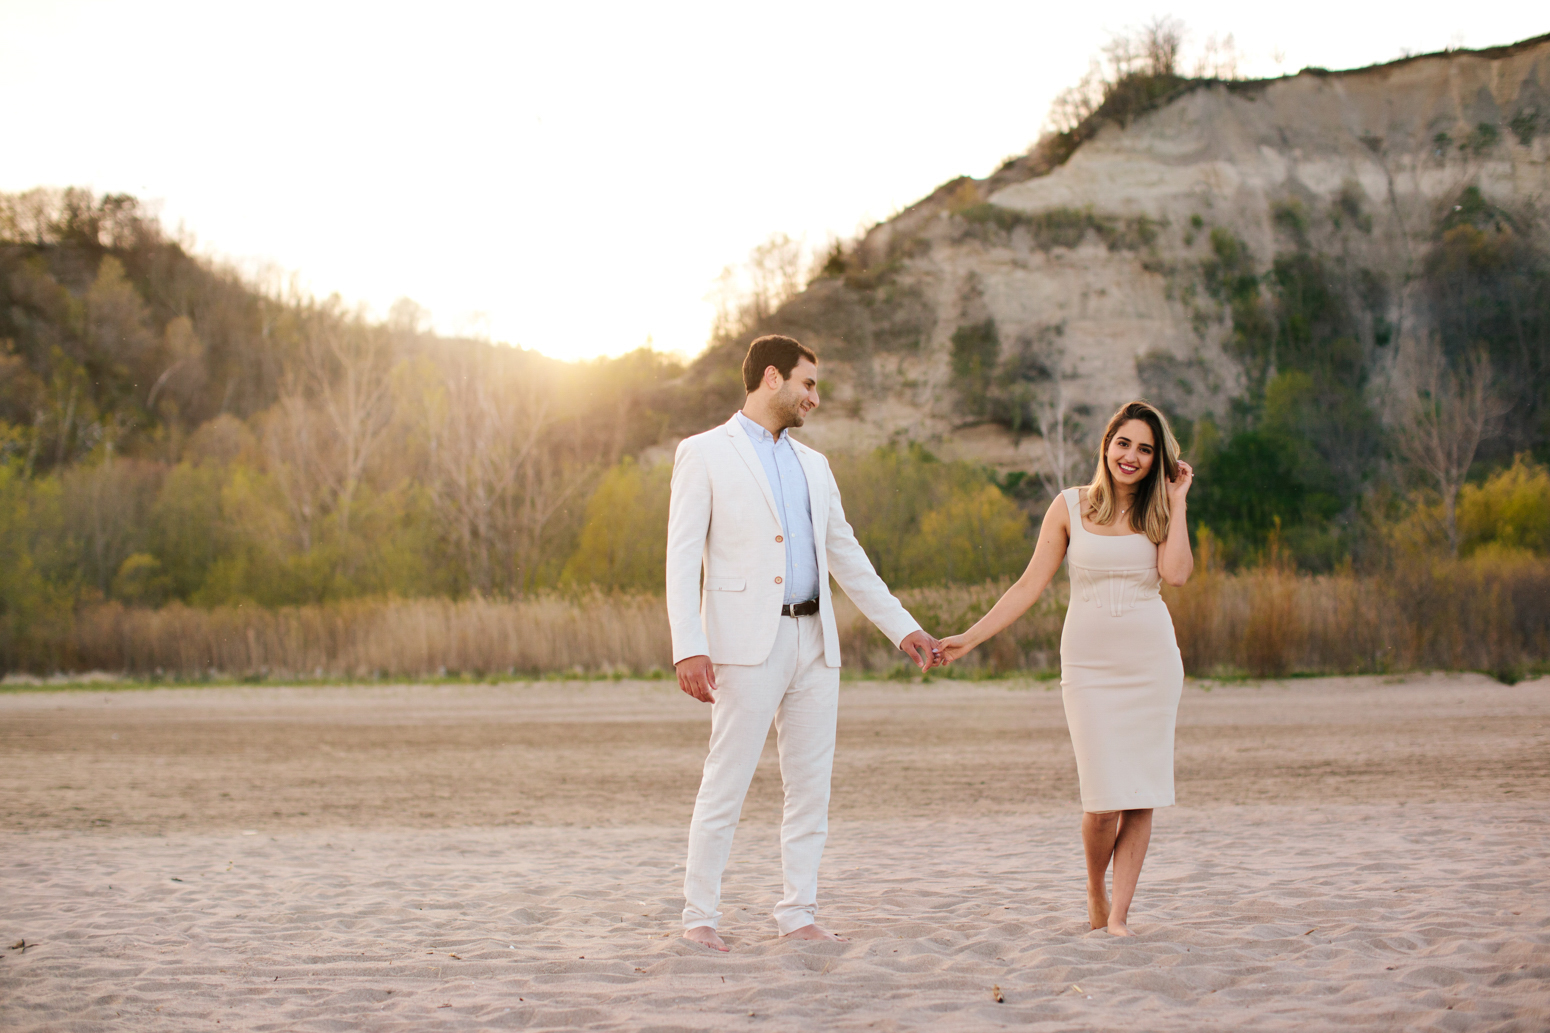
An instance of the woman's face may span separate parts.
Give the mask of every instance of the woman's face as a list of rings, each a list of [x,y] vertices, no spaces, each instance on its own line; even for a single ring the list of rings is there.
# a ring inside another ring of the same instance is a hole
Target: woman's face
[[[1109,443],[1106,456],[1109,471],[1116,483],[1130,487],[1134,487],[1143,481],[1151,470],[1155,460],[1155,441],[1151,427],[1147,422],[1139,419],[1132,419],[1121,425]]]

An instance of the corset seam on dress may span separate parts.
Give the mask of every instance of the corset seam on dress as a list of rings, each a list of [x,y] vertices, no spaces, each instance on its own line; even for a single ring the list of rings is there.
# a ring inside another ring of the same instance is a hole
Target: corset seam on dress
[[[1113,617],[1121,617],[1141,602],[1160,596],[1160,578],[1153,567],[1127,568],[1123,569],[1091,568],[1072,563],[1068,562],[1068,568],[1080,592],[1083,601],[1109,613]],[[1113,576],[1113,575],[1151,573],[1154,577],[1144,579]],[[1094,575],[1110,575],[1100,578]]]

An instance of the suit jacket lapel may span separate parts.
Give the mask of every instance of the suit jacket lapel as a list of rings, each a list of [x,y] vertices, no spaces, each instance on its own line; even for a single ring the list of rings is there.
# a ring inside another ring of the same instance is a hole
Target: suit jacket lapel
[[[801,464],[807,481],[815,544],[819,552],[823,553],[830,504],[828,498],[830,486],[823,463],[818,455],[802,445],[792,441]]]
[[[735,413],[726,426],[735,448],[746,464],[764,496],[778,524],[783,525],[782,517],[777,506],[773,491],[762,463],[753,445],[739,421]]]

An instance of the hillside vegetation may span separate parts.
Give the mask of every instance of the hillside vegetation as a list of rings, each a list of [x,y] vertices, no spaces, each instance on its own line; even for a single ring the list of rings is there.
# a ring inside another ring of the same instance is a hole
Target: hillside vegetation
[[[1530,41],[1496,55],[1438,55],[1345,75],[1340,96],[1388,98],[1416,109],[1378,136],[1329,137],[1313,102],[1331,103],[1322,70],[1261,84],[1234,81],[1229,61],[1182,72],[1177,26],[1162,21],[1116,44],[1059,106],[1044,140],[985,180],[960,179],[806,268],[793,241],[772,237],[728,285],[710,347],[689,365],[647,350],[589,363],[561,363],[517,347],[434,335],[412,301],[375,320],[341,303],[256,284],[183,248],[131,197],[45,190],[0,197],[0,673],[105,666],[148,673],[634,669],[654,664],[672,444],[725,419],[742,397],[737,366],[749,340],[763,332],[792,332],[821,351],[825,404],[802,435],[829,453],[854,527],[880,572],[946,633],[976,614],[1026,561],[1039,517],[1055,490],[1091,477],[1096,434],[1116,399],[1143,393],[1168,410],[1200,475],[1189,510],[1204,575],[1172,600],[1192,671],[1380,670],[1442,662],[1521,672],[1550,656],[1550,249],[1539,200],[1550,148],[1535,98],[1550,79],[1550,41]],[[1018,637],[974,662],[989,670],[1050,666],[1063,604],[1053,601]],[[1449,61],[1512,65],[1486,101],[1413,101]],[[1325,148],[1321,176],[1251,168],[1270,131],[1303,133],[1299,155]],[[886,670],[889,651],[850,615],[845,637],[861,665]],[[1137,202],[1121,181],[1135,169],[1185,184]],[[1198,167],[1242,163],[1239,187],[1200,186]],[[1155,149],[1204,132],[1198,155],[1159,165]],[[1448,638],[1489,615],[1494,638]],[[1093,182],[1113,182],[1099,204],[1080,199]]]
[[[1091,477],[1094,445],[1109,412],[1127,398],[1144,395],[1168,411],[1199,474],[1190,513],[1193,530],[1208,529],[1229,568],[1262,562],[1270,542],[1303,569],[1381,568],[1395,561],[1397,541],[1454,555],[1471,547],[1455,513],[1460,490],[1521,462],[1539,470],[1550,457],[1550,222],[1550,36],[1483,52],[1452,51],[1344,73],[1313,69],[1277,80],[1242,82],[1220,61],[1186,70],[1179,25],[1163,20],[1113,42],[1085,80],[1062,97],[1041,143],[984,180],[956,179],[852,244],[835,247],[808,290],[721,344],[723,362],[758,332],[780,329],[816,343],[833,362],[836,401],[812,428],[821,445],[908,437],[943,455],[973,457],[1019,477],[1031,500]]]
[[[594,363],[561,363],[519,348],[431,335],[411,302],[375,322],[339,303],[265,291],[183,250],[130,198],[68,189],[0,198],[0,667],[48,670],[92,653],[75,631],[94,606],[288,607],[372,596],[518,597],[552,589],[660,590],[669,468],[658,445],[725,419],[737,402],[735,366],[709,385],[692,379],[678,362],[648,350]],[[947,577],[984,579],[1013,565],[1026,545],[1027,516],[972,464],[940,464],[919,452],[852,461],[843,468],[878,488],[855,494],[859,513],[883,507],[868,540],[904,536],[931,513],[930,530],[951,540],[953,520],[1000,543],[988,555],[968,541],[943,551],[916,547],[907,561],[877,552],[884,568],[911,583]],[[918,489],[889,505],[906,479]]]

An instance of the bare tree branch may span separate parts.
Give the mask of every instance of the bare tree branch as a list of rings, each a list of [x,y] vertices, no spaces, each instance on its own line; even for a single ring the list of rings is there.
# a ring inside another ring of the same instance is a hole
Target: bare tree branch
[[[1457,498],[1481,442],[1492,436],[1506,408],[1491,391],[1491,362],[1483,349],[1476,350],[1451,368],[1434,338],[1419,341],[1412,339],[1401,341],[1388,400],[1396,450],[1434,483],[1442,499],[1445,534],[1451,551],[1456,555],[1460,543],[1456,515]]]
[[[345,316],[326,308],[311,315],[300,328],[299,358],[280,386],[280,397],[265,422],[265,442],[274,474],[295,521],[301,546],[305,551],[316,544],[316,522],[326,514],[336,519],[345,562],[349,564],[354,499],[392,417],[391,371],[394,351],[388,334],[357,316]]]
[[[419,424],[427,443],[429,468],[426,483],[465,570],[470,586],[483,593],[502,587],[499,570],[507,553],[517,568],[525,570],[549,520],[568,495],[536,472],[545,465],[544,437],[552,422],[552,387],[514,353],[468,347],[448,350],[426,369],[419,404]]]
[[[753,329],[804,288],[811,272],[809,257],[804,243],[778,232],[753,249],[743,266],[725,266],[709,298],[717,306],[712,338],[727,339]]]

